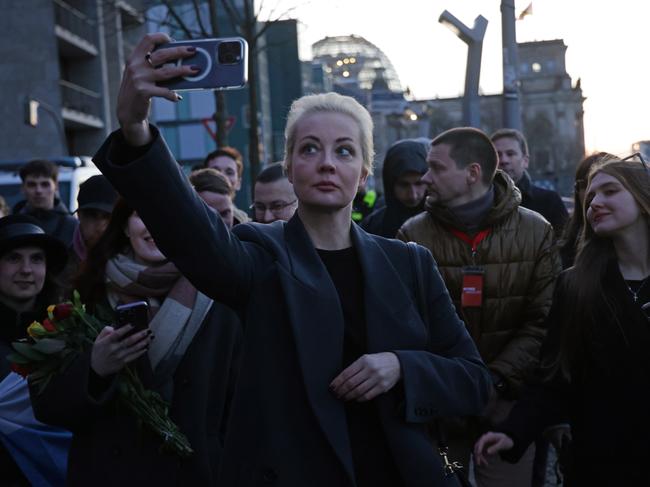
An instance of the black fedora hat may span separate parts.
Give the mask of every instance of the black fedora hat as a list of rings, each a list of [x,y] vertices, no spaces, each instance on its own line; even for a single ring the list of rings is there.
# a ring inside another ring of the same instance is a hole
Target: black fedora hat
[[[56,238],[45,233],[36,219],[26,215],[10,215],[0,219],[0,257],[15,248],[29,246],[35,246],[43,249],[46,255],[48,270],[54,273],[61,271],[64,267],[67,261],[68,252],[64,244]]]

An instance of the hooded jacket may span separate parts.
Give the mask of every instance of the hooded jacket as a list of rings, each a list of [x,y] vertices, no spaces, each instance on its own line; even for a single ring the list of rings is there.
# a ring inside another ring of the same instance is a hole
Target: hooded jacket
[[[418,206],[411,208],[405,206],[394,196],[394,187],[399,177],[409,172],[424,174],[427,169],[426,159],[429,139],[407,139],[395,143],[388,149],[384,161],[382,173],[386,206],[375,211],[361,222],[362,228],[370,233],[389,238],[394,238],[402,224],[411,217],[423,211],[424,207],[424,198]]]
[[[490,369],[505,379],[510,395],[516,397],[525,378],[537,366],[539,350],[546,331],[545,322],[551,304],[555,281],[561,270],[560,260],[553,243],[553,233],[551,225],[537,213],[520,206],[521,196],[511,179],[498,170],[494,180],[494,204],[482,226],[490,229],[490,233],[478,246],[474,264],[484,269],[483,302],[480,308],[464,308],[460,306],[464,266],[473,265],[471,247],[451,232],[449,227],[464,230],[457,221],[451,209],[427,203],[427,211],[407,221],[398,233],[398,238],[405,241],[414,241],[426,247],[432,252],[459,314],[464,321],[482,357]]]
[[[26,201],[22,201],[15,205],[13,213],[18,214],[25,214],[37,219],[40,225],[47,234],[57,238],[67,246],[71,245],[74,233],[78,225],[78,220],[72,216],[64,204],[57,198],[54,200],[54,207],[50,210],[32,208]]]

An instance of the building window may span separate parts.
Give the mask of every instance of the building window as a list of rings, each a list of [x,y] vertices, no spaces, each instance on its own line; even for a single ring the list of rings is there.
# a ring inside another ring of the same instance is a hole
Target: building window
[[[531,68],[533,72],[538,73],[541,71],[542,67],[540,63],[536,62],[534,62],[533,64],[532,62]]]

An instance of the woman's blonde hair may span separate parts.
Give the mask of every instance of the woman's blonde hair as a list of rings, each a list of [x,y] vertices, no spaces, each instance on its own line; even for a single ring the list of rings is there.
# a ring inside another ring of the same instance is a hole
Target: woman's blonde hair
[[[305,116],[318,112],[325,113],[340,113],[350,117],[359,125],[363,164],[369,175],[373,172],[374,153],[373,136],[373,124],[371,116],[365,108],[353,98],[331,92],[322,94],[306,95],[294,101],[289,112],[285,132],[285,154],[283,163],[286,170],[291,164],[291,158],[295,144],[297,122]]]

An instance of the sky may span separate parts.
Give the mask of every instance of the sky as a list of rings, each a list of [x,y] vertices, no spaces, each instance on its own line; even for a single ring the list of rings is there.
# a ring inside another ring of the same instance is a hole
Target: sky
[[[415,99],[462,96],[467,52],[466,45],[437,20],[445,8],[469,27],[480,13],[489,21],[484,40],[480,89],[485,94],[501,93],[502,89],[501,25],[500,2],[496,0],[397,0],[263,0],[261,19],[274,19],[286,12],[283,18],[298,18],[300,55],[303,60],[311,59],[311,44],[327,36],[356,34],[363,37],[381,49],[393,63],[403,87],[409,86]],[[621,155],[629,154],[633,142],[650,139],[650,35],[650,0],[620,0],[611,3],[600,0],[534,0],[533,14],[517,22],[517,41],[522,42],[538,40],[563,39],[568,48],[566,55],[567,70],[574,83],[580,78],[585,101],[584,105],[585,141],[587,151],[604,150]],[[516,13],[522,12],[529,4],[530,0],[516,0]]]

